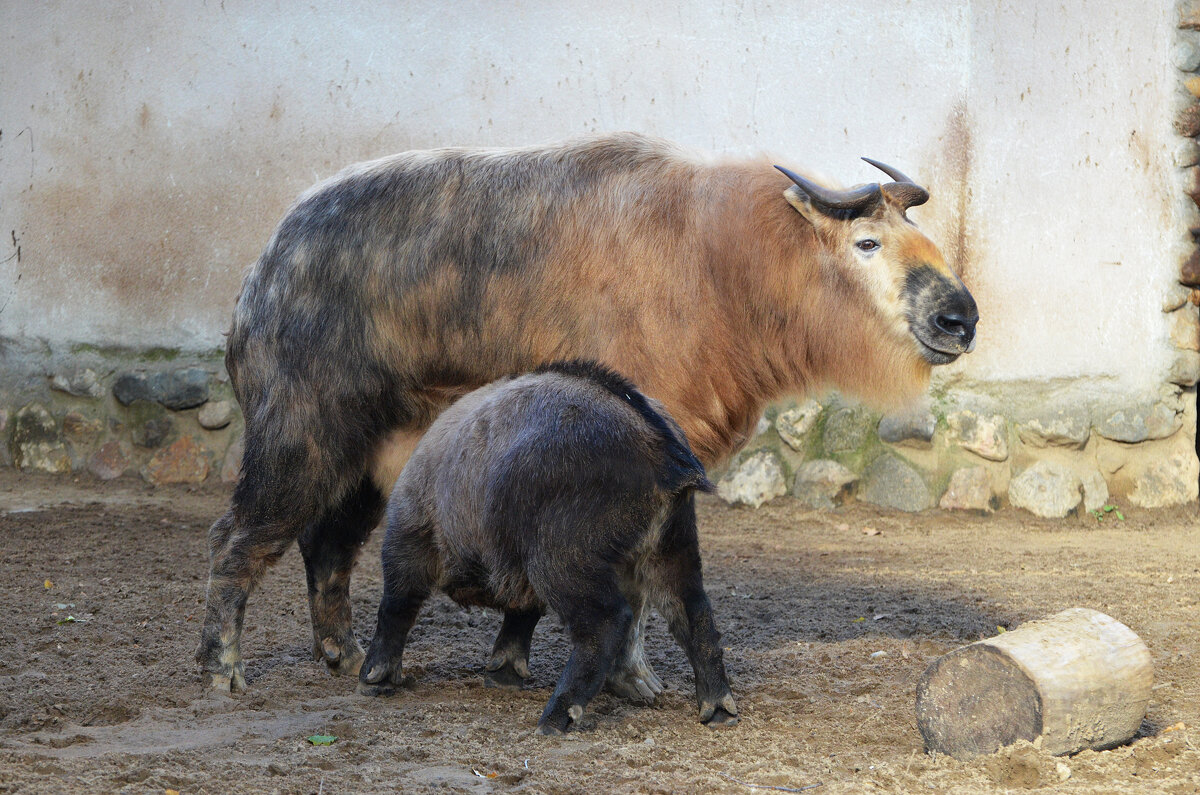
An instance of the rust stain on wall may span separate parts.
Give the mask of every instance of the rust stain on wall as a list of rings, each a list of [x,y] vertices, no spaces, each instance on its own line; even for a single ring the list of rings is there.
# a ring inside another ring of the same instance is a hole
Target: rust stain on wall
[[[947,173],[942,181],[944,186],[954,185],[957,189],[954,197],[955,217],[952,238],[945,243],[946,254],[965,283],[970,280],[972,261],[971,234],[969,228],[972,196],[971,183],[974,153],[974,146],[968,109],[965,98],[958,101],[947,118],[942,140],[944,164]]]

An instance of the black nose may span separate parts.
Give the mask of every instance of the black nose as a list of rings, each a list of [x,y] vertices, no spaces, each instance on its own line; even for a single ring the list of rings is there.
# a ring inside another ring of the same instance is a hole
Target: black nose
[[[968,317],[960,314],[936,314],[933,319],[933,325],[940,331],[961,341],[964,345],[969,343],[973,338],[976,324],[978,320],[977,316]]]

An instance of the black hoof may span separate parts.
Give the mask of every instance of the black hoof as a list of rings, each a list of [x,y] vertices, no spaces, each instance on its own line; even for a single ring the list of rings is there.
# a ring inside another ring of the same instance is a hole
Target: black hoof
[[[717,707],[713,715],[704,725],[714,729],[719,728],[736,726],[739,722],[739,716],[731,714],[721,707]]]
[[[390,682],[375,684],[369,684],[360,681],[357,686],[357,692],[362,695],[372,697],[389,696],[394,695],[397,689],[395,685]]]
[[[377,682],[368,682],[361,679],[357,686],[357,692],[363,695],[375,697],[380,696],[391,696],[401,689],[411,689],[415,686],[416,680],[412,675],[403,675],[398,682],[388,677]]]
[[[487,670],[484,675],[485,687],[509,689],[521,689],[526,680],[517,673],[513,665],[505,664],[494,670]]]
[[[537,727],[536,734],[540,736],[557,737],[565,735],[566,730],[552,725],[549,723],[540,723]]]

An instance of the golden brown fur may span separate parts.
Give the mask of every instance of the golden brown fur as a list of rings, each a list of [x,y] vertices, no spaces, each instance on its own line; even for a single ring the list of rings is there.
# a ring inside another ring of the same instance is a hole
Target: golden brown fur
[[[355,670],[362,656],[341,603],[357,546],[378,520],[383,497],[412,443],[450,401],[499,377],[557,359],[593,359],[623,374],[677,418],[704,464],[719,462],[744,443],[768,400],[833,385],[876,401],[903,400],[926,387],[931,362],[946,362],[968,349],[974,334],[975,304],[933,245],[904,217],[904,198],[920,188],[866,191],[873,199],[846,210],[807,194],[764,161],[707,162],[660,140],[622,133],[530,149],[417,151],[353,167],[303,195],[285,217],[242,286],[225,361],[246,420],[246,455],[230,512],[213,526],[209,609],[198,657],[211,673],[237,683],[236,646],[246,596],[268,558],[299,537],[313,597],[314,647],[336,669]]]

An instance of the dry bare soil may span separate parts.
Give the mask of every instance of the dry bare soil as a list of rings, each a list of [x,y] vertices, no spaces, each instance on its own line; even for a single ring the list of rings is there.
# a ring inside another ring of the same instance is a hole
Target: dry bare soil
[[[1126,520],[1042,522],[1012,509],[987,517],[940,513],[912,516],[856,506],[831,513],[810,512],[785,499],[754,512],[703,499],[700,514],[706,582],[727,647],[726,660],[743,719],[737,727],[713,732],[696,722],[690,668],[657,616],[650,624],[648,655],[669,688],[652,708],[600,695],[575,731],[560,739],[535,736],[532,730],[568,652],[556,620],[546,618],[535,636],[530,686],[519,692],[486,689],[480,675],[499,617],[434,598],[414,629],[405,659],[418,684],[390,699],[369,699],[311,659],[303,569],[297,552],[289,552],[250,601],[244,646],[250,692],[232,697],[204,692],[192,657],[203,609],[206,569],[205,532],[228,498],[222,490],[151,489],[135,482],[107,484],[4,473],[0,485],[0,792],[574,792],[879,792],[973,792],[1031,788],[1067,792],[1197,792],[1200,782],[1200,680],[1197,676],[1200,548],[1196,510],[1125,512]],[[1148,643],[1156,667],[1155,697],[1138,737],[1128,746],[1056,760],[1026,743],[968,763],[925,754],[914,716],[914,686],[929,662],[956,646],[1071,606],[1092,606],[1128,624]],[[377,533],[366,546],[354,585],[357,631],[367,640],[380,590]],[[336,736],[331,746],[312,745],[306,737]]]

